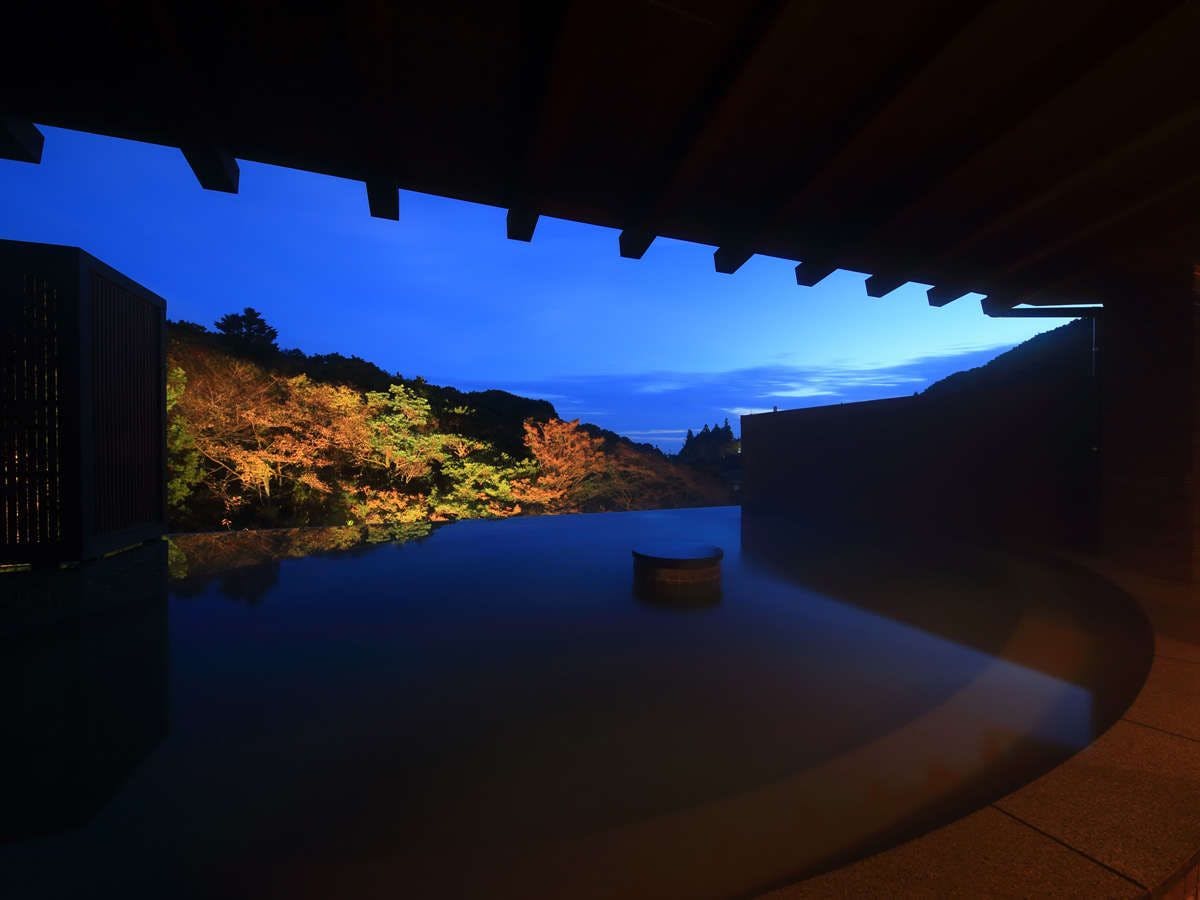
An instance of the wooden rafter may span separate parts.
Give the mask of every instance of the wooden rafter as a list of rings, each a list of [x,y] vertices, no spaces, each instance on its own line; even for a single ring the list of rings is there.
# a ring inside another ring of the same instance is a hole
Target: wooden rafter
[[[535,158],[547,127],[545,108],[561,43],[561,38],[570,9],[570,2],[549,3],[526,0],[521,5],[522,56],[516,94],[516,114],[510,146],[511,161],[508,194],[507,236],[513,240],[531,241],[540,214],[537,207],[538,181]]]
[[[619,236],[620,254],[628,258],[641,258],[654,239],[653,222],[677,189],[680,178],[697,146],[702,140],[721,105],[727,101],[741,77],[759,53],[786,4],[786,0],[759,0],[744,20],[727,53],[679,119],[660,159],[647,173],[642,203],[627,214],[627,224]]]

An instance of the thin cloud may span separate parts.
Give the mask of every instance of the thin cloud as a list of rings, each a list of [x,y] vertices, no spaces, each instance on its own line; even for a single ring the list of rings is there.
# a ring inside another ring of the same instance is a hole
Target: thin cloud
[[[635,387],[633,392],[648,394],[666,393],[681,390],[687,386],[686,382],[678,381],[656,381],[642,384]]]
[[[539,391],[535,399],[539,399],[565,405],[569,405],[576,402],[568,395],[557,393]],[[511,393],[520,395],[521,391],[518,389],[514,389],[506,387],[501,389]]]
[[[839,392],[814,385],[792,384],[768,392],[765,396],[772,397],[783,397],[802,398],[822,396],[837,396]]]
[[[687,373],[658,370],[650,372],[537,379],[522,384],[509,382],[509,390],[527,397],[569,397],[555,404],[565,419],[579,418],[639,441],[647,441],[676,453],[688,428],[697,431],[728,416],[736,432],[736,417],[771,411],[772,407],[801,408],[836,402],[850,403],[912,394],[955,372],[980,366],[1013,345],[1006,345],[938,356],[928,356],[898,365],[886,366],[839,364],[814,366],[774,363],[759,367],[718,372]]]

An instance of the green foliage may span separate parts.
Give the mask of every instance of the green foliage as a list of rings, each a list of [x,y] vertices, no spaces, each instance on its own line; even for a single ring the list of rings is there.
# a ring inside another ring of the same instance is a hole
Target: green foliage
[[[360,359],[332,354],[310,357],[298,351],[275,350],[275,330],[250,308],[219,320],[220,335],[187,323],[171,323],[168,397],[169,504],[172,528],[179,530],[337,525],[380,535],[404,535],[438,521],[547,512],[616,509],[727,502],[727,494],[652,450],[591,426],[557,420],[552,405],[498,391],[468,393],[390,374]],[[186,557],[175,559],[176,568],[191,568]]]
[[[369,544],[388,542],[407,542],[425,538],[431,534],[433,526],[428,520],[417,522],[394,522],[383,525],[371,526],[366,527],[363,532],[363,542]]]
[[[689,429],[684,443],[678,455],[680,461],[695,464],[707,464],[716,463],[727,457],[735,455],[739,452],[740,442],[734,436],[727,418],[723,425],[710,427],[706,424],[699,434],[695,434]]]
[[[366,405],[370,430],[371,446],[389,475],[406,485],[427,481],[433,474],[435,464],[444,459],[445,436],[430,432],[431,417],[429,401],[404,386],[393,384],[384,392],[370,392],[366,394]]]
[[[169,538],[168,543],[168,577],[172,580],[182,580],[188,576],[188,558],[184,550],[179,547],[176,538]]]
[[[526,456],[522,423],[527,419],[547,421],[558,417],[554,406],[547,401],[523,397],[499,390],[463,392],[451,387],[432,385],[420,376],[409,379],[358,357],[334,353],[309,355],[297,349],[274,350],[275,330],[262,321],[270,341],[246,340],[246,335],[260,329],[244,327],[245,314],[234,313],[219,320],[231,333],[209,331],[199,324],[183,321],[168,323],[168,333],[173,345],[209,348],[271,365],[272,372],[285,376],[305,375],[314,382],[353,388],[364,393],[387,392],[391,384],[401,385],[429,402],[431,419],[439,431],[464,435],[490,444],[498,451],[517,457]],[[249,309],[250,317],[261,321],[261,314]]]
[[[174,512],[182,512],[186,507],[196,485],[204,480],[204,472],[201,457],[190,429],[188,420],[177,408],[186,388],[187,379],[184,369],[173,365],[168,371],[166,391],[166,405],[168,420],[166,437],[167,451],[167,479],[166,492],[168,509]]]
[[[370,392],[366,394],[366,401],[371,413],[371,419],[378,427],[382,447],[391,442],[402,446],[412,434],[428,425],[431,417],[429,401],[402,385],[393,384],[384,392]]]
[[[519,510],[520,499],[514,483],[536,476],[536,464],[528,460],[514,462],[503,454],[498,462],[490,462],[477,457],[452,457],[442,464],[441,473],[445,487],[437,489],[431,499],[431,512],[435,520],[448,519],[481,518],[510,515]]]

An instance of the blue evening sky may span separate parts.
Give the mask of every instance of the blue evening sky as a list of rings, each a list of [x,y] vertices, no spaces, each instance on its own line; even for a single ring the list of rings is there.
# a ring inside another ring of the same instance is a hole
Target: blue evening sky
[[[749,412],[910,394],[957,370],[977,366],[1022,340],[1063,323],[1057,320],[988,319],[972,297],[938,310],[928,307],[922,287],[911,284],[883,300],[866,298],[860,273],[838,272],[813,289],[796,287],[790,261],[756,256],[733,276],[714,273],[711,247],[659,239],[639,262],[619,258],[615,230],[543,218],[530,245],[505,239],[504,210],[403,191],[400,222],[370,219],[362,183],[242,161],[239,195],[202,191],[178,150],[45,127],[46,145],[40,166],[0,160],[0,237],[80,246],[168,299],[168,317],[209,324],[223,313],[254,305],[279,331],[281,346],[362,356],[392,371],[466,389],[497,387],[552,400],[563,418],[579,417],[673,451],[687,430]]]

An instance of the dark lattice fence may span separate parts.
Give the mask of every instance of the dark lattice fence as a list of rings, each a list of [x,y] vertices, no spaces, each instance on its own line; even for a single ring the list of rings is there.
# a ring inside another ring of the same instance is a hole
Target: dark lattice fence
[[[0,408],[4,412],[0,425],[0,501],[4,513],[0,519],[0,542],[8,549],[59,543],[63,538],[62,479],[61,390],[59,342],[60,311],[58,293],[53,284],[35,274],[24,274],[14,295],[6,296],[0,311]]]
[[[164,301],[77,248],[0,240],[0,562],[55,562],[95,556],[160,535],[164,529],[165,417]]]
[[[92,273],[93,330],[92,349],[92,388],[96,442],[96,531],[113,532],[158,519],[161,515],[163,483],[161,452],[163,417],[161,392],[163,323],[162,307],[98,274]]]

